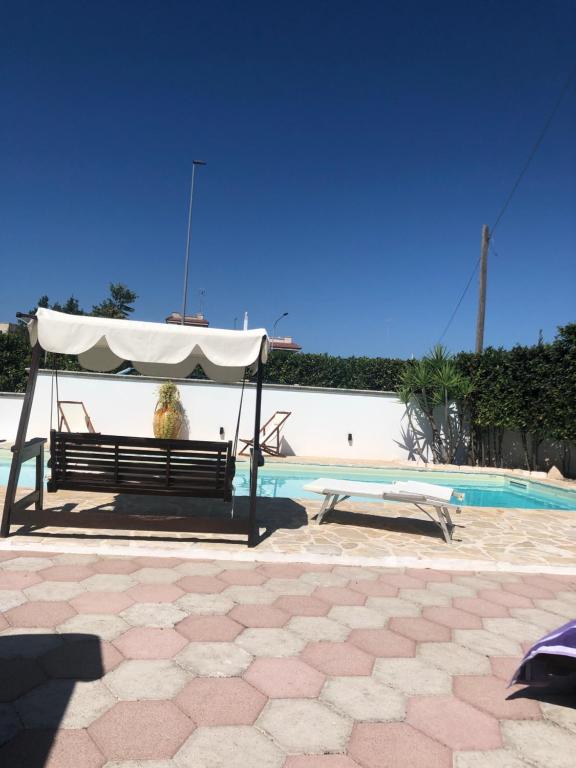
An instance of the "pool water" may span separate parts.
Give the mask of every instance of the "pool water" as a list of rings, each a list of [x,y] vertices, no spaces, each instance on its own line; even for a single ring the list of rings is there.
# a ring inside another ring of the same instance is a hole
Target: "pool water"
[[[389,469],[326,465],[302,465],[291,463],[270,462],[259,470],[258,485],[258,495],[271,498],[321,498],[317,495],[303,490],[304,485],[319,477],[329,477],[370,482],[393,482],[397,480],[415,480],[450,486],[464,495],[464,499],[455,501],[465,506],[542,509],[576,510],[576,491],[559,489],[537,481],[495,474],[474,472],[462,472],[427,471],[404,469]],[[239,462],[234,482],[237,495],[248,495],[249,487],[248,463]],[[35,480],[34,461],[23,464],[19,483],[20,487],[33,487]],[[0,486],[7,484],[10,457],[0,457]],[[50,476],[47,468],[45,477]],[[359,501],[369,501],[360,497]]]

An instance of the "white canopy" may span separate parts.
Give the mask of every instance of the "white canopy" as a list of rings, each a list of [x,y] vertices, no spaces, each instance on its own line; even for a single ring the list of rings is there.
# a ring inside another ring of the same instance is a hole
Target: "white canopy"
[[[143,375],[184,378],[199,364],[208,377],[219,382],[232,382],[241,379],[246,368],[256,372],[262,348],[262,362],[266,362],[268,351],[268,338],[265,328],[242,331],[205,328],[168,324],[71,315],[39,307],[34,318],[28,325],[31,344],[38,342],[45,351],[56,353],[78,355],[80,364],[86,369],[103,372],[114,370],[125,361],[129,361]]]

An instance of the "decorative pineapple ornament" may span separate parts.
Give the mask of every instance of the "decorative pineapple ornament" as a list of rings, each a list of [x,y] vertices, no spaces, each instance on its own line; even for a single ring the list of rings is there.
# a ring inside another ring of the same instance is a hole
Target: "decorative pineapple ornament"
[[[153,424],[154,437],[162,439],[176,439],[180,432],[183,421],[183,411],[178,390],[176,386],[173,382],[169,381],[160,386],[158,392],[158,399],[154,413]]]

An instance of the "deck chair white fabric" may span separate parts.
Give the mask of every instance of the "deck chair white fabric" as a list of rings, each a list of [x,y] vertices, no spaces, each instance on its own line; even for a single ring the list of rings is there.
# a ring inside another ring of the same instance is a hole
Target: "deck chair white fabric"
[[[281,456],[280,449],[280,436],[281,428],[292,413],[287,411],[276,411],[273,415],[260,429],[260,450],[263,452],[273,456]],[[253,438],[247,439],[240,438],[240,442],[244,444],[239,455],[245,455],[253,444]]]
[[[304,486],[305,490],[324,495],[324,499],[316,521],[319,525],[327,513],[334,510],[337,504],[353,496],[412,504],[426,514],[441,530],[446,542],[451,544],[451,534],[454,527],[450,516],[450,510],[460,513],[460,506],[451,502],[454,492],[453,488],[415,481],[402,481],[391,483],[382,483],[342,480],[331,478],[320,478]],[[434,508],[436,517],[428,510],[426,506]]]
[[[66,431],[74,433],[96,433],[89,415],[82,401],[58,401],[59,423],[59,431]]]

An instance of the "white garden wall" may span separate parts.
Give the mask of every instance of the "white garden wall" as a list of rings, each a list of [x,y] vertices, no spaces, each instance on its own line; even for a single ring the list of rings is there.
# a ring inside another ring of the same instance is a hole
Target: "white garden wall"
[[[341,458],[393,460],[409,458],[403,442],[404,407],[393,393],[387,393],[264,385],[261,417],[265,420],[277,410],[293,411],[283,430],[285,452],[305,456],[323,456]],[[58,375],[59,400],[83,400],[96,430],[102,433],[141,436],[152,436],[152,420],[158,386],[163,380],[149,377],[63,372]],[[224,427],[226,440],[234,438],[241,391],[241,385],[221,385],[206,381],[180,380],[178,384],[184,409],[189,419],[189,438],[219,440],[219,427]],[[48,436],[50,426],[50,406],[53,381],[51,372],[40,371],[27,437]],[[23,396],[5,395],[0,398],[0,438],[11,440],[15,435]],[[255,387],[246,385],[240,431],[242,437],[251,437],[253,430]],[[350,432],[353,441],[347,441]]]

